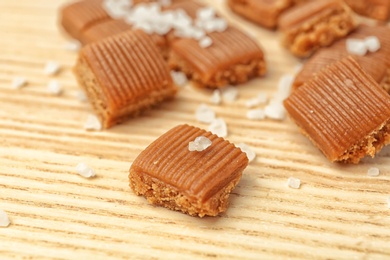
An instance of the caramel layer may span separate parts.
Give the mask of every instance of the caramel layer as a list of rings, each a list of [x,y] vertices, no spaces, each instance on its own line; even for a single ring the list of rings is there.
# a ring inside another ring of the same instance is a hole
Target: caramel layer
[[[202,213],[199,215],[217,215],[222,210],[226,209],[228,193],[226,193],[226,187],[230,187],[229,191],[234,188],[241,176],[242,172],[248,163],[247,157],[241,150],[222,138],[216,136],[202,129],[186,125],[181,125],[172,129],[160,137],[147,147],[136,159],[133,163],[130,170],[130,185],[137,194],[149,197],[162,192],[154,190],[152,193],[144,187],[140,180],[145,179],[155,179],[154,184],[158,183],[158,190],[165,189],[170,190],[176,197],[178,193],[185,198],[181,200],[186,202],[183,204],[175,198],[172,202],[169,197],[161,198],[148,198],[150,202],[195,215]],[[194,140],[197,136],[204,136],[212,140],[212,145],[202,152],[190,152],[188,146],[189,142]],[[220,197],[222,193],[224,197]]]
[[[356,30],[347,37],[353,39],[363,39],[369,36],[374,36],[378,37],[381,43],[381,48],[376,52],[372,53],[368,53],[364,56],[353,55],[354,59],[358,62],[360,66],[380,84],[385,81],[385,77],[387,77],[387,70],[390,69],[390,28],[386,26],[376,26],[360,25]],[[294,84],[294,88],[297,88],[302,85],[308,80],[312,78],[314,74],[318,72],[326,66],[350,55],[346,48],[346,39],[342,39],[329,47],[321,49],[312,56],[304,65],[302,69],[295,78]]]
[[[345,0],[345,1],[356,13],[373,18],[379,20],[385,21],[389,19],[390,17],[390,1],[388,0]]]
[[[389,125],[390,115],[390,96],[378,84],[375,80],[364,71],[351,56],[333,64],[321,71],[312,79],[296,90],[284,103],[285,107],[292,118],[301,129],[324,154],[331,161],[337,161],[357,163],[360,159],[366,155],[374,156],[384,145],[390,143],[390,129]]]

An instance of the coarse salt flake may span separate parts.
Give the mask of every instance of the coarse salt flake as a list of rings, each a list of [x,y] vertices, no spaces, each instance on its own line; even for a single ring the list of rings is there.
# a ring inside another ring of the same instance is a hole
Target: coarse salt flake
[[[61,67],[60,66],[57,62],[53,61],[48,61],[45,66],[44,69],[44,74],[47,75],[54,75],[58,73]]]
[[[15,77],[12,82],[12,88],[15,89],[19,89],[23,87],[27,84],[27,80],[23,77]]]
[[[381,46],[380,40],[375,36],[368,36],[370,37],[366,37],[364,40],[367,50],[371,52],[375,52],[379,50]]]
[[[299,189],[301,184],[301,183],[300,179],[292,177],[289,177],[287,181],[288,188],[289,187],[295,189]]]
[[[221,95],[221,91],[217,89],[215,90],[214,90],[210,99],[211,103],[218,105],[220,104],[222,99]]]
[[[189,142],[189,146],[188,147],[189,151],[198,151],[198,152],[206,150],[210,145],[211,147],[212,142],[211,140],[204,136],[198,136],[200,137],[196,137],[194,141]]]
[[[0,227],[8,227],[10,225],[10,221],[7,214],[4,210],[0,209]]]
[[[202,48],[207,48],[211,46],[212,44],[212,39],[210,37],[206,36],[202,38],[199,41],[199,46]]]
[[[271,101],[270,104],[265,107],[264,112],[266,117],[271,119],[278,120],[283,120],[285,117],[285,109],[282,102],[276,101]]]
[[[367,174],[368,176],[375,177],[379,176],[380,172],[378,168],[374,167],[372,167],[368,169]]]
[[[253,120],[261,120],[265,118],[265,113],[263,109],[254,109],[247,111],[247,114],[246,115],[248,119]]]
[[[234,102],[238,97],[238,89],[236,87],[230,86],[224,87],[226,88],[221,89],[223,101],[228,102]]]
[[[47,87],[48,92],[53,95],[60,95],[62,92],[62,87],[60,83],[56,80],[50,80]]]
[[[87,96],[83,90],[80,90],[76,92],[76,96],[77,98],[80,102],[84,102],[88,101],[88,97]]]
[[[211,7],[203,7],[205,8],[200,8],[198,9],[196,14],[196,18],[202,20],[207,20],[211,19],[215,17],[215,9]]]
[[[77,40],[72,40],[70,41],[66,43],[65,42],[64,48],[69,51],[76,52],[81,48],[81,43]]]
[[[188,82],[187,76],[182,72],[178,71],[171,71],[171,76],[175,84],[176,85],[181,87],[185,86]]]
[[[362,56],[363,56],[367,53],[367,49],[366,44],[364,40],[354,39],[347,39],[346,42],[346,48],[348,53],[351,54]]]
[[[225,121],[221,118],[217,118],[213,120],[209,126],[208,130],[214,134],[215,134],[220,137],[226,137],[227,135],[227,126]]]
[[[247,144],[243,143],[238,143],[240,144],[235,145],[242,150],[242,152],[246,153],[247,157],[249,162],[251,162],[255,159],[256,155],[256,154]]]
[[[197,109],[195,113],[195,114],[197,121],[204,123],[211,123],[215,118],[215,113],[210,107],[205,104],[201,104]]]
[[[86,178],[90,178],[95,176],[95,172],[93,168],[89,167],[86,163],[82,162],[80,163],[78,163],[76,167],[76,171],[82,176]]]
[[[261,92],[261,93],[258,94],[258,96],[247,100],[245,103],[245,106],[249,108],[251,108],[259,105],[264,104],[268,101],[268,98],[266,93]]]
[[[96,130],[98,131],[102,129],[102,125],[98,117],[95,115],[89,114],[91,115],[88,115],[87,119],[84,125],[84,128],[87,130]]]

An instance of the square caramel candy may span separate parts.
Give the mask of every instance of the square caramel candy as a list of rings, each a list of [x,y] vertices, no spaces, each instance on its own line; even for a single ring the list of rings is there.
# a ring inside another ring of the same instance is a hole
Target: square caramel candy
[[[278,18],[281,13],[288,8],[293,5],[293,0],[228,0],[228,4],[231,10],[240,15],[250,20],[255,22],[260,25],[272,29],[274,29],[277,25]]]
[[[361,15],[369,17],[375,19],[385,21],[389,19],[390,15],[390,1],[388,0],[344,0],[355,12]]]
[[[164,134],[143,150],[132,164],[129,176],[130,186],[136,194],[145,196],[149,203],[184,212],[193,216],[215,216],[227,209],[229,195],[239,181],[248,163],[246,154],[224,139],[199,128],[187,125],[179,125]],[[211,145],[202,151],[189,151],[189,143],[201,136],[206,137],[211,141]]]
[[[80,40],[82,32],[92,26],[105,21],[112,19],[108,14],[103,7],[104,0],[81,0],[83,1],[72,2],[65,6],[60,9],[60,23],[65,31],[71,36],[76,39]]]
[[[290,50],[295,55],[299,57],[305,57],[309,56],[318,49],[322,47],[331,45],[334,41],[343,37],[353,30],[357,26],[351,10],[346,4],[339,0],[318,0],[307,2],[294,7],[281,14],[278,25],[283,34],[282,39],[282,44]]]
[[[355,31],[348,35],[348,37],[340,40],[328,47],[318,50],[304,65],[301,71],[297,75],[293,84],[294,90],[310,79],[323,68],[352,54],[348,53],[346,41],[349,39],[357,39],[362,40],[368,37],[374,36],[379,39],[381,46],[379,50],[375,52],[367,52],[364,56],[356,55],[352,55],[362,68],[378,82],[386,91],[390,92],[390,28],[387,26],[378,26],[360,25]]]
[[[85,46],[80,51],[76,66],[74,68],[74,73],[80,85],[86,93],[96,113],[101,121],[104,128],[108,128],[124,120],[129,117],[136,116],[144,110],[152,106],[156,105],[164,100],[173,98],[177,90],[172,81],[169,70],[157,48],[150,38],[143,31],[128,31]]]
[[[284,106],[293,120],[300,128],[303,134],[307,136],[324,154],[331,162],[358,163],[364,156],[369,155],[373,157],[386,145],[390,143],[390,95],[369,75],[365,72],[353,58],[349,56],[335,63],[320,71],[315,77],[293,92],[284,102]]]

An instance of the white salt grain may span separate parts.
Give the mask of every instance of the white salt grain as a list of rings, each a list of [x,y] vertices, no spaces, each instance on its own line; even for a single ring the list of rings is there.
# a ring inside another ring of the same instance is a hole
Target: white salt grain
[[[62,87],[60,83],[56,80],[50,80],[47,87],[48,92],[53,95],[60,95],[62,92]]]
[[[182,72],[178,71],[171,71],[171,76],[175,84],[176,85],[181,87],[185,86],[188,82],[187,76]]]
[[[224,87],[226,88],[221,89],[223,101],[228,102],[234,102],[238,97],[238,89],[236,87],[230,86]]]
[[[217,118],[213,120],[209,126],[208,130],[214,134],[215,134],[220,137],[226,137],[227,135],[227,126],[225,122],[222,118]]]
[[[200,20],[209,20],[215,17],[215,9],[211,7],[206,7],[198,9],[196,14],[196,18]]]
[[[81,48],[81,43],[77,40],[72,40],[68,42],[64,45],[64,48],[69,51],[76,52]]]
[[[276,120],[283,120],[285,117],[285,110],[282,102],[271,100],[270,104],[266,106],[264,112],[265,112],[265,116],[268,118]]]
[[[86,95],[84,91],[80,90],[76,92],[76,96],[77,98],[80,102],[84,102],[88,101],[88,97]]]
[[[195,113],[195,114],[197,121],[204,123],[211,123],[215,118],[215,112],[209,107],[205,104],[201,104],[197,109]]]
[[[58,73],[61,67],[60,66],[57,62],[53,61],[48,61],[45,66],[44,69],[44,74],[47,75],[54,75]]]
[[[363,56],[367,53],[367,49],[366,44],[364,40],[354,39],[347,39],[346,42],[346,48],[348,53],[351,54],[362,56]]]
[[[12,88],[15,89],[19,89],[27,85],[27,80],[23,77],[15,77],[12,82]]]
[[[92,115],[88,115],[87,119],[84,125],[84,129],[89,130],[96,130],[98,131],[102,129],[102,125],[100,121],[97,116],[90,114]]]
[[[0,227],[8,227],[10,225],[10,221],[8,217],[8,216],[4,210],[0,209]]]
[[[268,101],[268,97],[267,97],[266,93],[260,93],[257,97],[249,99],[245,102],[246,107],[251,108],[259,105],[264,104]]]
[[[220,104],[222,99],[221,95],[221,91],[217,89],[215,90],[214,90],[212,95],[210,99],[210,101],[214,104],[218,105]]]
[[[189,151],[198,151],[198,152],[206,150],[210,145],[211,147],[212,142],[211,140],[204,136],[198,136],[200,137],[196,137],[194,141],[189,142],[189,146],[188,147]]]
[[[95,174],[94,169],[90,167],[86,164],[82,162],[80,163],[78,163],[76,167],[76,171],[82,176],[86,178],[90,178],[95,176]]]
[[[211,46],[212,44],[212,39],[210,37],[206,36],[202,38],[199,41],[199,46],[202,48],[207,48]]]
[[[301,183],[300,179],[292,177],[289,177],[287,183],[288,187],[295,189],[299,189],[301,184]]]
[[[378,168],[374,167],[372,167],[368,169],[367,174],[367,175],[371,177],[375,177],[379,176],[380,172]]]
[[[242,152],[246,153],[247,157],[249,162],[251,162],[255,159],[256,155],[256,154],[247,144],[243,143],[238,143],[240,144],[235,145],[242,150]]]
[[[366,37],[364,40],[367,50],[371,52],[375,52],[379,50],[381,46],[380,40],[375,36],[368,36],[370,37]]]
[[[253,120],[261,120],[265,118],[265,113],[263,109],[253,109],[248,111],[246,116],[247,116],[248,119]]]

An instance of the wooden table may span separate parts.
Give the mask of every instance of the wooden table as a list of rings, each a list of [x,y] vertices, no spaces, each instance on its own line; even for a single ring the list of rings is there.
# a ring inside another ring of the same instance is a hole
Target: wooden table
[[[300,62],[279,46],[278,33],[262,29],[230,13],[222,1],[208,1],[229,16],[230,21],[257,38],[266,52],[269,71],[265,78],[254,80],[239,87],[239,99],[232,104],[212,105],[209,101],[212,92],[198,90],[189,85],[181,89],[176,100],[148,112],[143,116],[106,131],[88,132],[83,129],[84,120],[92,111],[90,105],[75,98],[79,90],[71,70],[78,54],[64,49],[67,40],[56,24],[59,5],[66,1],[42,0],[0,0],[0,205],[8,214],[12,222],[9,227],[0,229],[0,258],[24,257],[29,258],[106,259],[110,258],[213,259],[257,259],[294,258],[381,259],[390,257],[390,211],[386,201],[390,194],[390,149],[385,149],[374,159],[365,159],[360,165],[342,165],[329,163],[324,157],[300,132],[290,120],[276,121],[271,120],[253,121],[246,119],[245,101],[262,91],[271,96],[276,91],[278,79],[285,73],[293,73],[296,65]],[[143,197],[136,196],[128,187],[128,171],[131,163],[146,146],[164,132],[183,122],[205,128],[208,126],[195,120],[194,111],[202,103],[207,103],[227,122],[229,131],[228,139],[234,143],[245,142],[256,151],[258,158],[247,167],[240,183],[231,196],[231,205],[227,212],[219,217],[201,219],[149,205]],[[85,179],[76,173],[75,166],[80,162],[86,162],[96,170],[97,178]],[[50,60],[57,61],[63,68],[57,76],[44,76],[43,66]],[[65,89],[61,96],[48,95],[47,84],[52,79],[57,79]],[[12,89],[11,82],[16,76],[25,76],[29,85],[19,90]],[[286,183],[290,176],[299,178],[303,184],[300,189],[287,188]],[[367,177],[369,167],[378,167],[381,172],[380,177]]]

